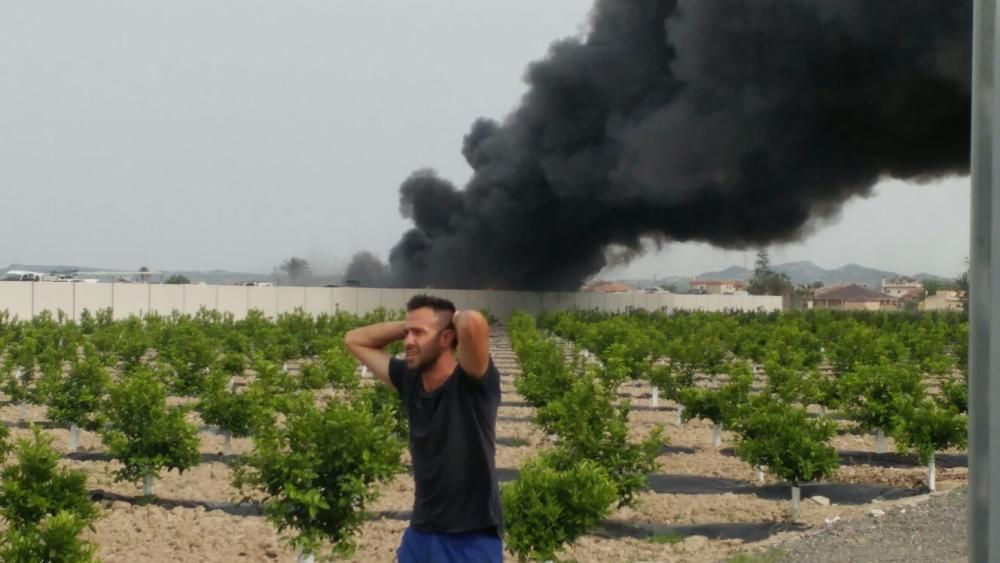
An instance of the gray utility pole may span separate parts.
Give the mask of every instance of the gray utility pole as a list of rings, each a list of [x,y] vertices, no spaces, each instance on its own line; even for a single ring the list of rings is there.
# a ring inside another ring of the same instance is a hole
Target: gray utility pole
[[[992,241],[1000,241],[1000,135],[1000,123],[1000,93],[995,89],[994,78],[999,73],[996,38],[996,0],[974,0],[974,33],[971,163],[972,186],[969,311],[970,315],[969,380],[969,560],[976,562],[1000,561],[1000,299],[992,299],[993,294],[1000,296],[1000,244],[993,246]]]

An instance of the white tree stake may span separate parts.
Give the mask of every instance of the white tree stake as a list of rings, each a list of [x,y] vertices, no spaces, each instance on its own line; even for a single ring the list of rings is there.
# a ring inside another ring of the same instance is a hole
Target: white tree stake
[[[877,454],[883,454],[887,452],[885,435],[882,428],[876,429],[875,452]]]
[[[765,475],[762,467],[757,465],[756,470],[756,478],[759,483],[764,483],[765,481]]]
[[[74,424],[70,426],[69,434],[69,438],[68,449],[70,453],[76,453],[79,447],[80,428]]]
[[[229,456],[232,454],[231,445],[231,439],[232,435],[231,432],[225,431],[223,434],[224,439],[223,448],[223,456]]]
[[[715,424],[713,427],[712,439],[712,443],[713,447],[717,448],[721,446],[721,428],[722,430],[721,424]]]
[[[676,424],[679,426],[683,424],[683,416],[684,408],[683,404],[678,406]]]
[[[315,563],[315,559],[312,553],[307,554],[301,551],[299,551],[297,559],[297,563]]]
[[[799,487],[792,485],[792,518],[793,522],[799,522],[801,518],[800,502],[801,492]]]
[[[928,485],[929,491],[933,492],[936,491],[936,469],[935,458],[933,454],[928,464]]]
[[[25,422],[27,418],[27,402],[22,400],[19,404],[19,412],[20,422]]]
[[[155,493],[155,477],[150,470],[147,469],[143,477],[143,492],[144,496],[153,496]]]
[[[282,371],[283,373],[287,373],[288,371],[288,364],[286,360],[282,365]]]
[[[658,388],[654,386],[652,390],[652,395],[651,404],[652,408],[658,408],[659,397]]]

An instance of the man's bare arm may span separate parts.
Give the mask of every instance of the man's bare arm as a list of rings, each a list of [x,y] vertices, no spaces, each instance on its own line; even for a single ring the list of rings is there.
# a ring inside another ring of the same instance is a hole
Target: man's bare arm
[[[482,379],[485,375],[489,366],[489,323],[482,314],[474,310],[464,310],[456,313],[453,320],[458,338],[458,349],[459,363],[465,373],[477,379]]]
[[[404,339],[404,321],[394,321],[374,324],[349,331],[345,334],[344,341],[348,351],[373,373],[379,380],[386,384],[394,387],[389,376],[389,364],[390,356],[384,349],[388,344]]]

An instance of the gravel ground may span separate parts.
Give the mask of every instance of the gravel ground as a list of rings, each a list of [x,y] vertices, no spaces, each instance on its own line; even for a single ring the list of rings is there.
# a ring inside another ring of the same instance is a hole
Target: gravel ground
[[[962,487],[923,499],[915,498],[913,503],[905,503],[886,510],[884,515],[876,517],[871,515],[853,521],[837,522],[819,531],[805,535],[802,539],[778,546],[777,550],[758,558],[763,561],[780,561],[818,563],[855,561],[874,562],[929,562],[942,563],[967,561],[967,486]]]

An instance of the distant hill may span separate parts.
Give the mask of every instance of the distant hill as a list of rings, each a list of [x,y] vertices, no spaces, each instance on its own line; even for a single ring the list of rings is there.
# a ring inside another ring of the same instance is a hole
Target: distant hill
[[[827,286],[845,283],[862,283],[873,289],[880,290],[881,286],[881,282],[883,278],[888,279],[898,277],[900,275],[894,272],[881,270],[870,268],[856,264],[849,264],[833,270],[827,271],[825,275],[813,281],[822,281]],[[807,281],[799,281],[793,280],[793,284],[808,283]]]
[[[880,288],[882,279],[900,277],[899,273],[871,268],[856,264],[848,264],[832,270],[825,269],[810,261],[800,261],[771,265],[774,271],[787,274],[794,285],[810,284],[819,281],[826,286],[851,283],[864,284],[876,290]],[[673,276],[658,279],[654,282],[650,280],[632,280],[633,284],[640,286],[674,284],[681,292],[689,288],[689,279],[749,281],[753,272],[740,266],[732,266],[723,270],[704,272],[691,277]],[[918,280],[945,280],[949,278],[923,272],[910,276]]]
[[[787,274],[795,285],[802,283],[810,283],[813,281],[824,281],[828,276],[830,272],[809,261],[801,261],[782,264],[776,267],[776,271]]]
[[[753,272],[739,266],[732,266],[723,270],[702,273],[697,275],[692,279],[707,280],[731,280],[748,281]]]
[[[914,278],[921,281],[930,280],[943,281],[948,280],[952,280],[955,278],[944,277],[924,272],[923,272],[912,275]]]

